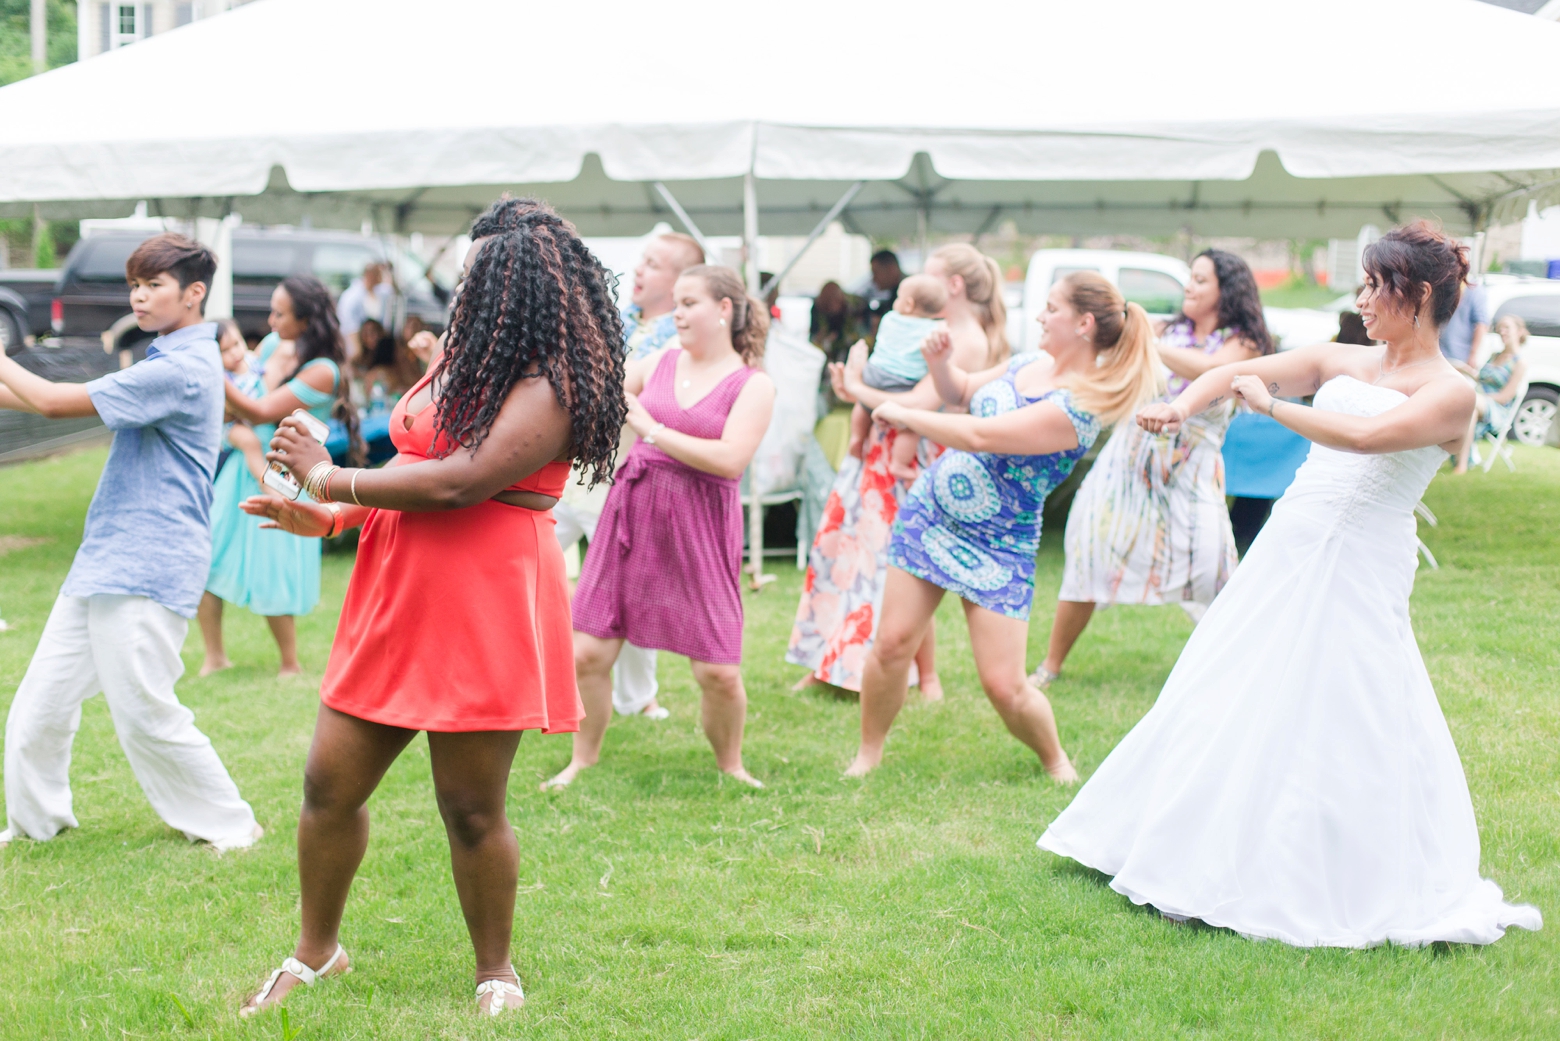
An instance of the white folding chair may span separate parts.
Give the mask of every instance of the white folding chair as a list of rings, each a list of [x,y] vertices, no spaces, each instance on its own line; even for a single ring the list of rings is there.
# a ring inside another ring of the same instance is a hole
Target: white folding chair
[[[1425,503],[1421,499],[1416,505],[1414,509],[1415,514],[1426,521],[1432,528],[1438,526],[1438,520]],[[1434,570],[1438,570],[1439,566],[1433,554],[1425,542],[1416,536],[1418,551],[1424,558],[1428,566]]]
[[[1493,431],[1494,436],[1483,439],[1491,442],[1490,452],[1487,459],[1482,460],[1482,468],[1486,474],[1490,471],[1497,457],[1501,458],[1511,472],[1515,472],[1514,454],[1507,440],[1513,422],[1528,392],[1529,381],[1525,378],[1517,387],[1512,404],[1498,430]],[[1480,464],[1477,445],[1469,449],[1473,464]]]

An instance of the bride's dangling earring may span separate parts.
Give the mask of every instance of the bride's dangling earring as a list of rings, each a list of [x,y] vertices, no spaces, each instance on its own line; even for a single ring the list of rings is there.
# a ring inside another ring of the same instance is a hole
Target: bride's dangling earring
[[[1419,317],[1416,312],[1413,317],[1413,326],[1417,329],[1419,326]]]

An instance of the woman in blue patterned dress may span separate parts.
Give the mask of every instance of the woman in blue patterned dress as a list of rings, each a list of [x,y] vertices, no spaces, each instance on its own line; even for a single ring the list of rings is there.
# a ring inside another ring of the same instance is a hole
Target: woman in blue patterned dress
[[[880,763],[889,729],[905,699],[910,661],[945,591],[963,599],[973,654],[985,693],[1012,734],[1036,752],[1051,778],[1068,783],[1078,778],[1061,746],[1050,704],[1025,676],[1025,655],[1044,500],[1094,442],[1102,424],[1117,421],[1160,392],[1160,381],[1149,319],[1140,306],[1126,304],[1117,288],[1095,272],[1076,272],[1054,285],[1042,316],[1044,354],[1024,356],[982,372],[968,373],[951,365],[947,336],[934,334],[923,349],[942,400],[969,409],[966,415],[912,409],[891,401],[874,411],[875,419],[945,445],[949,450],[917,480],[893,527],[882,620],[863,675],[861,745],[846,776],[862,776]],[[852,367],[859,369],[865,352],[852,352]]]

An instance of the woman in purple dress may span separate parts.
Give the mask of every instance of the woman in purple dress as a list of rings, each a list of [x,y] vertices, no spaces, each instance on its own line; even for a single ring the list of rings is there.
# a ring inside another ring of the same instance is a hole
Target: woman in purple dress
[[[763,786],[745,770],[740,756],[747,701],[740,671],[743,619],[740,586],[742,519],[738,484],[769,424],[776,391],[760,366],[768,327],[768,309],[747,294],[735,270],[703,264],[683,271],[674,288],[679,343],[627,365],[628,424],[640,438],[617,474],[585,561],[573,604],[576,673],[586,716],[575,736],[571,762],[543,788],[569,785],[583,768],[596,764],[611,714],[612,669],[625,639],[636,646],[687,655],[702,692],[701,719],[721,771],[756,788]]]

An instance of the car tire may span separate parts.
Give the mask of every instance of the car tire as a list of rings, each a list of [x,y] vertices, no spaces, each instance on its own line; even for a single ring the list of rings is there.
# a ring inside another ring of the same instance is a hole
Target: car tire
[[[15,355],[24,349],[25,344],[20,324],[11,312],[0,308],[0,346],[6,356]]]
[[[1532,386],[1512,421],[1510,439],[1524,445],[1539,447],[1552,442],[1552,436],[1556,429],[1555,421],[1560,410],[1560,391],[1547,386]]]

